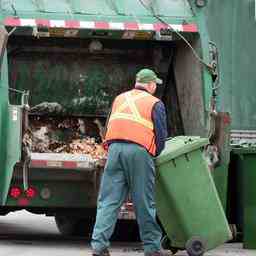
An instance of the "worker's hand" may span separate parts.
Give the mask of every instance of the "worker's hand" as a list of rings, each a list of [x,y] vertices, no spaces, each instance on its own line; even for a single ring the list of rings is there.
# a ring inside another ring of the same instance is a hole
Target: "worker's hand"
[[[107,159],[106,158],[102,158],[100,159],[99,159],[97,163],[98,165],[98,167],[104,167],[107,161]]]

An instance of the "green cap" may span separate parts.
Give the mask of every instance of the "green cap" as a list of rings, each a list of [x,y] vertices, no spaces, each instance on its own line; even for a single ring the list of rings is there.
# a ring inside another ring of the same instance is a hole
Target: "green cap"
[[[162,80],[158,78],[155,72],[150,69],[141,69],[136,75],[136,81],[140,83],[145,83],[152,82],[152,81],[157,83],[158,84],[162,84],[163,82]]]

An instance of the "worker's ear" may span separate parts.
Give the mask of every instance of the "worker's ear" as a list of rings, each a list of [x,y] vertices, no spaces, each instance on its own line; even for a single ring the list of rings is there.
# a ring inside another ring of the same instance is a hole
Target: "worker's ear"
[[[154,83],[153,81],[149,83],[151,93],[154,94],[156,90],[157,87],[155,81]]]
[[[154,90],[155,92],[157,88],[157,84],[154,82],[153,84]]]

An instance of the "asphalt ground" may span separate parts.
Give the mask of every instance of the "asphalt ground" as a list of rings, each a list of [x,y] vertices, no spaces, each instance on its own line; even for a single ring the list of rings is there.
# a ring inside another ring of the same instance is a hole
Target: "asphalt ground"
[[[59,234],[53,218],[40,215],[34,215],[23,211],[19,212],[11,213],[6,216],[0,217],[0,256],[82,256],[87,256],[91,255],[91,251],[88,239],[87,240],[83,238],[65,237]],[[256,256],[256,250],[246,250],[242,249],[242,244],[226,244],[214,250],[207,252],[204,256]],[[115,242],[112,242],[111,253],[114,256],[143,256],[142,244],[138,242]],[[176,256],[187,256],[186,252],[180,251]]]

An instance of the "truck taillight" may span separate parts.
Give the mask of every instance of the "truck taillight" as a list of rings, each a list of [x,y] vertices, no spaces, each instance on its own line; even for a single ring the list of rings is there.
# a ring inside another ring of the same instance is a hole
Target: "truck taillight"
[[[13,198],[16,199],[20,197],[22,193],[22,190],[18,187],[11,187],[9,195]]]
[[[34,198],[37,194],[37,193],[36,189],[35,189],[31,187],[29,188],[25,191],[25,193],[27,198]]]

